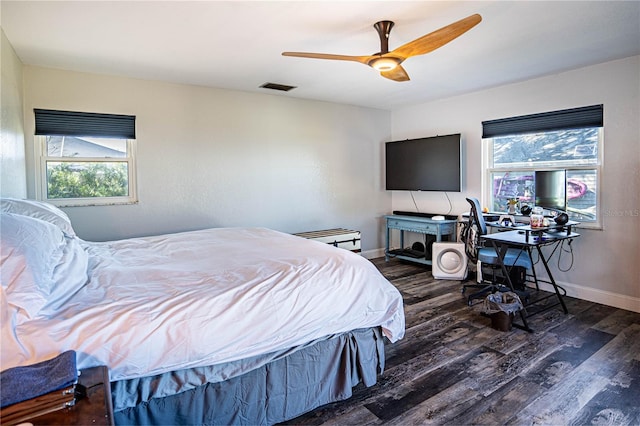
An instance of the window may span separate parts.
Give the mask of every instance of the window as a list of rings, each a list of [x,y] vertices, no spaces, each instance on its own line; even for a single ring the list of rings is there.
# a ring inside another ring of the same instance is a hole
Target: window
[[[60,206],[100,205],[132,203],[137,202],[135,171],[135,117],[107,114],[80,113],[63,111],[35,110],[36,120],[36,148],[40,161],[38,169],[38,198]]]
[[[536,174],[542,184],[541,172],[558,171],[562,177],[563,188],[551,188],[560,191],[563,205],[570,218],[592,227],[600,227],[599,206],[599,179],[601,175],[603,134],[602,125],[602,105],[588,107],[483,122],[484,168],[483,190],[485,205],[492,211],[506,211],[508,199],[517,199],[519,203],[531,206],[542,203],[543,194],[536,194]],[[547,212],[553,214],[554,210],[549,208]]]

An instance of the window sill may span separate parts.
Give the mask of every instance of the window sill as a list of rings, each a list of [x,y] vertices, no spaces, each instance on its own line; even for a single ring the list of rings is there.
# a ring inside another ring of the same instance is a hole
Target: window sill
[[[135,199],[67,199],[63,200],[57,199],[45,199],[44,201],[54,205],[58,207],[83,207],[104,206],[127,205],[134,205],[139,203],[139,200]]]

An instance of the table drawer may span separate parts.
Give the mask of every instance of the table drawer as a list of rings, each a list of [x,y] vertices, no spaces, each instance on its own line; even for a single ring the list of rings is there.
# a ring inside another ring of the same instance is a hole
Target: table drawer
[[[410,232],[426,233],[433,234],[437,234],[437,226],[428,224],[406,223],[401,221],[397,222],[393,221],[388,224],[388,228],[394,229],[398,229]]]
[[[444,224],[446,223],[438,224],[407,220],[390,218],[392,219],[388,219],[387,226],[388,228],[404,230],[410,232],[426,233],[434,235],[438,233],[438,227],[440,227],[441,234],[448,234],[454,232],[454,224]]]

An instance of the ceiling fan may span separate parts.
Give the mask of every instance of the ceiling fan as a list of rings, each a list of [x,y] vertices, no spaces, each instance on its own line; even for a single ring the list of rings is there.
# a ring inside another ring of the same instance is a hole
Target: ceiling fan
[[[416,39],[389,52],[388,47],[389,34],[394,25],[393,21],[379,21],[373,25],[380,37],[381,51],[368,56],[356,56],[300,52],[282,52],[283,56],[350,61],[359,62],[370,66],[379,71],[383,77],[399,82],[411,80],[401,63],[411,57],[426,54],[442,46],[460,36],[482,21],[480,14],[474,14]]]

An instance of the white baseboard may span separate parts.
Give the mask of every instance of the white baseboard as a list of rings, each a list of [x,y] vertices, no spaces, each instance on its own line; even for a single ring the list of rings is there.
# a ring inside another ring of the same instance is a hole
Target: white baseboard
[[[362,253],[360,254],[367,259],[372,259],[376,258],[383,257],[385,256],[385,252],[383,248],[379,249],[369,250],[360,252]]]
[[[618,294],[604,290],[586,287],[564,282],[557,282],[561,287],[565,288],[567,292],[567,296],[576,298],[631,311],[640,313],[640,298]],[[551,284],[541,282],[539,287],[543,290],[553,292],[554,290]]]

